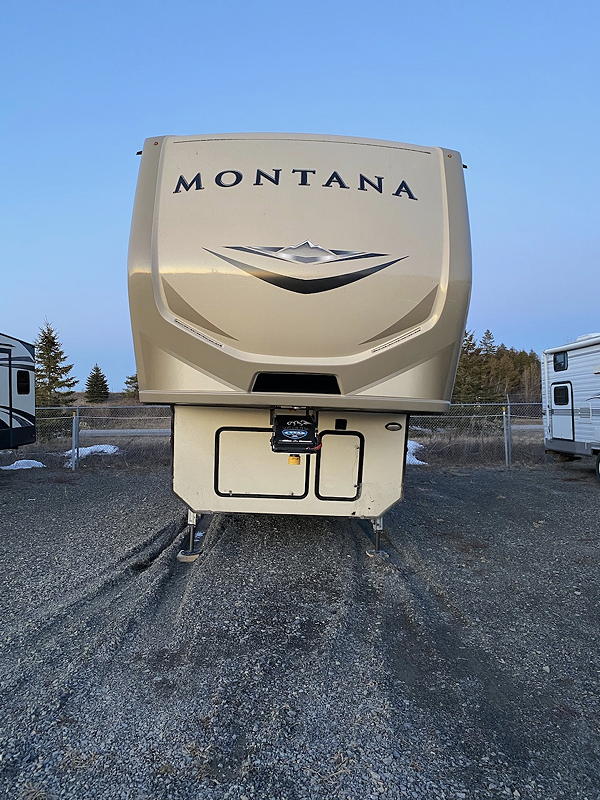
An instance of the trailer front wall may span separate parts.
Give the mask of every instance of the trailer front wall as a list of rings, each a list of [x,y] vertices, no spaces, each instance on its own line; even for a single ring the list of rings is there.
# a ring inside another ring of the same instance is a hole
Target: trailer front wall
[[[318,427],[322,444],[321,450],[309,455],[302,454],[299,459],[271,451],[270,440],[273,427],[269,409],[247,409],[174,406],[174,425],[173,489],[191,509],[200,512],[237,512],[307,514],[372,518],[380,515],[402,496],[406,443],[407,417],[401,414],[322,412],[318,413]],[[385,428],[390,423],[399,430]]]
[[[470,245],[462,161],[458,152],[383,141],[289,134],[231,134],[193,137],[158,137],[145,142],[136,196],[129,257],[130,306],[142,402],[271,407],[293,403],[315,407],[407,412],[444,412],[450,400],[470,292]],[[277,375],[324,376],[295,389]],[[258,379],[266,376],[270,389],[262,389]]]

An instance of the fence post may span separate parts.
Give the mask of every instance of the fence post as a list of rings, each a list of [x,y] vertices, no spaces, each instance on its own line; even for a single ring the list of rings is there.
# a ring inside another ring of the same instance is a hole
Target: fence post
[[[73,471],[77,468],[79,457],[79,429],[80,425],[79,408],[78,406],[73,414],[72,423],[72,429],[71,468]]]
[[[507,393],[507,415],[508,437],[509,467],[512,467],[513,442],[512,435],[512,423],[511,404],[510,399]]]
[[[505,459],[505,465],[507,468],[511,468],[512,462],[512,436],[510,414],[510,404],[508,404],[508,408],[503,406],[503,423],[504,437]]]

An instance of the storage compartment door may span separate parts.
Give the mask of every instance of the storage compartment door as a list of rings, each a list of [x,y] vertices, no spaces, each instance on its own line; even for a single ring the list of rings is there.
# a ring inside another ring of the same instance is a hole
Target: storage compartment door
[[[322,500],[356,500],[360,493],[360,484],[362,477],[362,468],[364,445],[364,438],[361,433],[353,432],[332,431],[321,434],[322,445],[317,462],[316,489],[316,496]]]
[[[216,435],[215,462],[215,491],[219,496],[281,498],[304,498],[308,492],[308,474],[310,456],[304,454],[292,459],[301,463],[291,463],[287,453],[274,453],[271,448],[271,429],[257,429],[221,428]]]

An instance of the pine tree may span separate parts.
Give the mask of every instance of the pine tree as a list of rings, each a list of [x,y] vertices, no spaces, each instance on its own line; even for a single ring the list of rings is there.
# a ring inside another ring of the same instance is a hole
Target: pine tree
[[[495,378],[498,348],[495,343],[494,336],[490,330],[487,328],[479,342],[481,357],[480,367],[481,371],[481,399],[485,401],[498,401],[503,399],[499,396]]]
[[[67,358],[63,350],[57,332],[47,320],[40,330],[35,342],[36,352],[36,402],[38,406],[53,406],[68,405],[73,402],[74,394],[73,390],[77,383],[77,379],[70,374],[74,365],[65,363]]]
[[[109,387],[106,377],[98,365],[99,364],[95,364],[90,373],[86,382],[85,397],[88,402],[93,403],[101,403],[106,401],[109,396]]]
[[[126,377],[124,384],[124,392],[125,396],[134,398],[138,400],[139,394],[139,387],[137,373]]]
[[[481,352],[484,356],[491,356],[495,354],[497,350],[493,334],[489,329],[486,329],[479,343],[480,348]]]
[[[464,337],[457,372],[453,401],[458,403],[465,402],[473,402],[478,399],[481,393],[481,350],[472,331],[466,330]]]

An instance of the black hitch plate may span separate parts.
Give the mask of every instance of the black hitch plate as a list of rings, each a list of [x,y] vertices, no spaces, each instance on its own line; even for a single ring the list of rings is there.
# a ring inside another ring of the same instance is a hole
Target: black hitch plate
[[[310,416],[276,415],[274,419],[273,432],[271,439],[271,444],[273,452],[304,453],[314,450],[318,444],[316,423]]]

